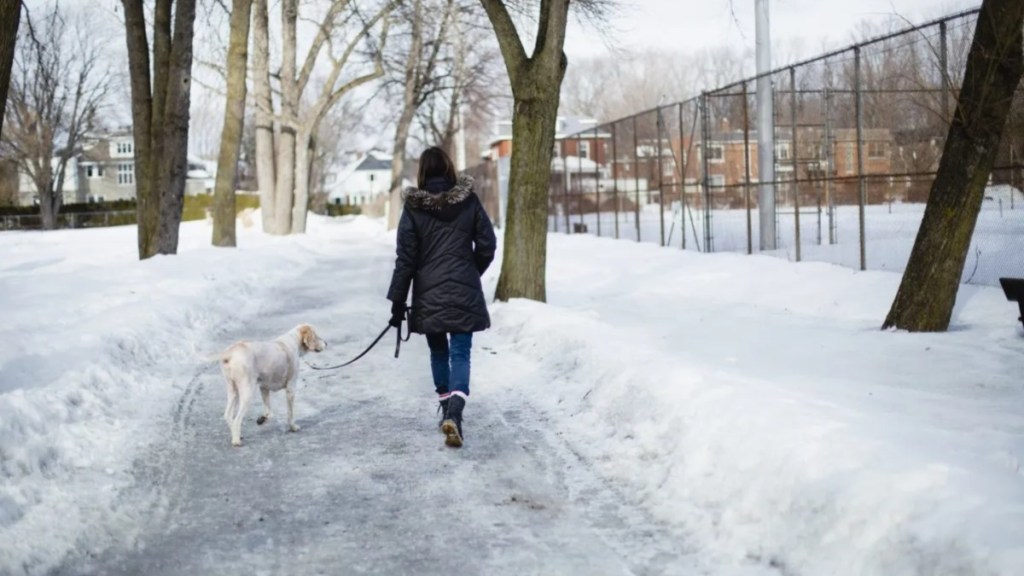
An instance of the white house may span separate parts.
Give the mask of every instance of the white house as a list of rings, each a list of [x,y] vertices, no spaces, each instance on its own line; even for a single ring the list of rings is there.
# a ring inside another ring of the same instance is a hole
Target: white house
[[[136,197],[135,163],[133,137],[129,126],[109,133],[88,135],[82,143],[80,152],[70,159],[66,168],[63,189],[63,202],[67,204],[74,203],[132,200]],[[185,193],[189,195],[210,194],[213,189],[215,167],[198,159],[189,157],[188,162]],[[27,174],[21,173],[19,180],[19,205],[31,205],[39,201],[34,184]]]
[[[326,185],[328,192],[328,202],[337,205],[354,205],[359,206],[369,204],[387,194],[390,186],[391,172],[391,155],[378,151],[370,151],[359,156],[347,166],[334,173],[328,175]]]

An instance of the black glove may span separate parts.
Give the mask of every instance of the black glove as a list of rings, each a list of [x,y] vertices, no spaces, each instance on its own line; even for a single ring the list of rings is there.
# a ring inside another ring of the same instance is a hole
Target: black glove
[[[393,302],[391,310],[392,314],[391,318],[389,321],[389,325],[397,328],[401,328],[401,325],[405,318],[406,307],[404,302]]]

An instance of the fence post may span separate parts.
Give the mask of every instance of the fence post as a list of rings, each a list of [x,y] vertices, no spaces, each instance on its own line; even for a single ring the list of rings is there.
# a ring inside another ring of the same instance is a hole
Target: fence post
[[[583,177],[581,145],[581,138],[578,133],[576,138],[577,148],[577,156],[578,160],[577,165],[577,180],[578,188],[577,199],[580,228],[582,230],[585,225],[585,218],[583,208]]]
[[[866,188],[863,166],[863,104],[861,84],[861,50],[859,46],[854,48],[855,64],[855,70],[854,81],[855,85],[856,123],[858,182],[859,225],[860,245],[860,270],[866,270],[866,241],[865,218]]]
[[[952,122],[949,113],[950,79],[948,71],[948,34],[946,20],[939,23],[940,31],[940,50],[939,54],[941,71],[941,80],[942,84],[941,93],[942,119],[948,125]]]
[[[709,146],[710,116],[708,102],[708,95],[705,91],[701,96],[702,140],[702,169],[703,173],[702,177],[704,186],[704,230],[705,252],[709,253],[713,251],[712,241],[711,218],[711,201],[709,167],[708,152]]]
[[[751,181],[749,127],[749,115],[748,92],[747,83],[743,82],[742,86],[743,102],[744,145],[745,181],[744,189],[745,193],[746,226],[747,244],[747,251],[748,255],[752,255],[752,220],[750,190]]]
[[[795,253],[797,262],[801,262],[801,243],[800,210],[798,167],[798,134],[797,111],[797,95],[795,77],[795,68],[790,66],[791,102],[791,115],[792,137],[791,148],[790,153],[792,161],[793,173],[792,179],[793,183],[794,201],[795,233]]]
[[[599,128],[595,128],[593,141],[595,170],[594,173],[595,188],[597,236],[601,238],[601,226],[602,212],[600,186],[600,169],[598,149],[605,151],[603,140],[600,136]]]
[[[685,230],[686,214],[686,168],[689,162],[686,158],[687,148],[685,141],[685,136],[683,118],[683,102],[679,102],[678,106],[679,108],[678,112],[680,143],[680,156],[678,160],[679,165],[678,168],[680,175],[681,209],[681,220],[680,225],[681,239],[681,249],[686,250],[686,234]]]
[[[571,184],[571,175],[568,163],[566,140],[563,139],[560,144],[563,162],[563,213],[565,224],[566,234],[572,234],[570,219],[569,189]]]
[[[832,96],[827,86],[824,91],[825,105],[825,160],[828,173],[826,174],[825,181],[826,208],[828,215],[828,226],[829,244],[833,246],[836,242],[835,229],[834,199],[832,195],[832,173],[834,164],[833,151],[833,140],[831,126],[831,102]]]
[[[662,128],[663,120],[661,108],[657,106],[656,111],[656,115],[657,163],[657,177],[659,197],[659,210],[660,246],[665,247],[664,205],[664,192],[662,162]]]
[[[619,202],[617,186],[618,178],[618,171],[617,166],[618,162],[617,147],[617,126],[618,122],[612,122],[612,160],[611,164],[612,168],[611,172],[613,184],[613,207],[615,219],[614,225],[615,235],[615,239],[619,239]]]
[[[640,204],[639,183],[638,137],[637,124],[637,117],[635,114],[632,119],[633,123],[633,148],[635,191],[635,222],[637,238],[637,242],[641,242],[640,214],[639,209]]]

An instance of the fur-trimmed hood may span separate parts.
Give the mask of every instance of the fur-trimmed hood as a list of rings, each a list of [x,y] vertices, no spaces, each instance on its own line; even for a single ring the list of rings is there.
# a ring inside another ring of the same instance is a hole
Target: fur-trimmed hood
[[[456,183],[450,190],[439,193],[434,193],[424,190],[411,187],[405,189],[402,194],[402,200],[408,207],[434,212],[438,212],[446,208],[460,204],[473,194],[473,177],[466,174],[462,174],[457,177]]]

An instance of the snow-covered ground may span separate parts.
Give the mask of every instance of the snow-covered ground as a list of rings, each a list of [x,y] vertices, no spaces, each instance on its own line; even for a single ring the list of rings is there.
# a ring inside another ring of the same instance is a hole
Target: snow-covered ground
[[[196,359],[241,337],[270,338],[299,321],[311,321],[332,345],[315,363],[341,361],[360,351],[385,322],[393,238],[373,219],[313,220],[307,236],[276,239],[242,228],[237,251],[210,248],[208,223],[184,224],[180,255],[136,262],[133,228],[0,235],[0,573],[314,573],[345,565],[352,573],[575,574],[1018,574],[1024,561],[1024,386],[1019,379],[1024,342],[1014,306],[995,288],[963,285],[950,333],[917,335],[877,330],[900,280],[897,274],[726,253],[708,255],[585,236],[550,235],[547,305],[522,300],[492,306],[493,329],[477,336],[465,450],[445,450],[436,431],[425,345],[416,337],[394,361],[389,339],[347,372],[302,372],[296,413],[302,432],[284,435],[280,422],[256,429],[253,408],[243,430],[247,446],[231,450],[222,416],[223,392],[216,369]],[[492,291],[499,263],[484,278]]]
[[[1024,193],[1004,185],[988,187],[977,223],[962,278],[965,283],[996,286],[1000,276],[1024,276]],[[831,224],[827,210],[818,211],[817,206],[802,206],[800,213],[800,260],[835,264],[860,270],[860,214],[857,205],[840,205],[835,208]],[[865,269],[901,272],[905,269],[923,214],[924,204],[895,204],[889,205],[870,205],[865,207]],[[687,207],[684,223],[682,207],[677,203],[662,212],[657,204],[643,206],[639,214],[631,212],[618,214],[619,239],[638,240],[660,245],[662,236],[661,219],[664,219],[665,245],[681,248],[684,244],[681,231],[685,230],[686,250],[706,251],[705,212]],[[741,209],[716,209],[711,212],[711,242],[715,252],[733,252],[746,253],[748,249],[747,212]],[[779,207],[777,221],[778,250],[763,253],[792,261],[796,261],[796,215],[791,207]],[[616,233],[616,214],[612,212],[570,215],[570,224],[585,222],[589,234],[614,238]],[[759,217],[755,207],[749,214],[753,253],[759,253]],[[549,230],[565,232],[564,216],[549,219]]]

